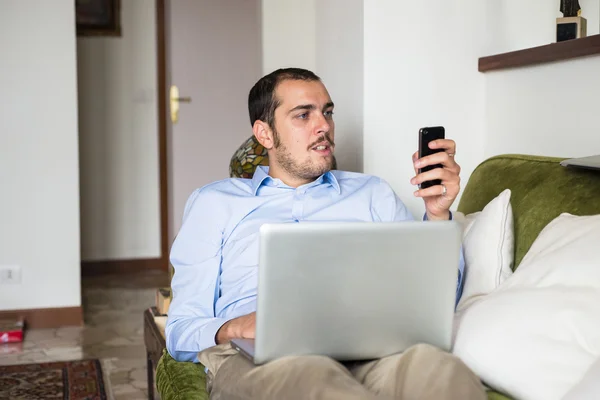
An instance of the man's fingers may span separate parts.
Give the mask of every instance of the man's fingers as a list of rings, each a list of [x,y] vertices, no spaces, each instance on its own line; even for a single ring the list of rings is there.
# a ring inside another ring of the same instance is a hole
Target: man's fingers
[[[418,174],[418,169],[419,168],[415,167],[415,163],[418,159],[418,151],[416,151],[412,156],[412,160],[415,173],[415,175]]]
[[[415,169],[417,169],[432,165],[440,164],[449,169],[459,173],[458,169],[456,171],[457,164],[454,160],[454,158],[449,156],[447,152],[440,152],[428,156],[421,159],[417,160],[414,164]]]
[[[444,150],[419,159],[418,151],[412,154],[413,165],[415,172],[415,176],[411,180],[411,184],[417,185],[423,182],[432,180],[439,179],[446,185],[459,185],[461,168],[455,160],[454,157],[456,150],[456,143],[450,139],[437,139],[428,144],[431,149],[439,149]],[[430,171],[419,174],[419,170],[425,167],[433,165],[442,165],[442,168],[436,168]],[[423,192],[422,196],[441,195],[435,189]],[[441,185],[437,190],[441,190]]]
[[[449,139],[439,139],[430,142],[429,147],[432,149],[444,149],[447,153],[454,154],[455,154],[456,150],[456,144],[453,140]]]
[[[442,195],[443,191],[443,186],[441,185],[437,185],[424,189],[420,189],[414,192],[415,197],[424,197],[437,196]]]
[[[420,189],[414,192],[415,197],[422,197],[424,198],[434,196],[442,196],[446,197],[450,199],[454,199],[457,195],[459,190],[457,185],[453,183],[444,183],[441,185],[435,185],[425,189]],[[446,191],[444,194],[444,187],[446,187]]]
[[[453,176],[451,172],[443,168],[435,168],[435,169],[428,171],[422,173],[417,175],[411,179],[411,184],[416,185],[420,184],[424,182],[438,179],[442,181],[451,181]]]
[[[256,321],[256,312],[253,312],[243,317],[247,320],[245,320],[245,324],[243,332],[243,337],[249,339],[254,339],[255,337]]]

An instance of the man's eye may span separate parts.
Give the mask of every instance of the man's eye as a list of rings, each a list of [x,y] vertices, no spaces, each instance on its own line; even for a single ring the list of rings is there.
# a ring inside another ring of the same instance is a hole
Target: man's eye
[[[299,117],[297,118],[304,119],[308,118],[308,113],[303,113],[297,116]]]
[[[327,117],[331,117],[334,113],[332,110],[330,111],[323,112],[325,113],[323,114]]]

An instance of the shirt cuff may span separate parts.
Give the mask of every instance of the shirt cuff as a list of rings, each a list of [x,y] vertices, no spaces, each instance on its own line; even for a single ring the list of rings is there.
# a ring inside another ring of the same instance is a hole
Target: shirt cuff
[[[453,220],[453,215],[451,211],[449,211],[449,220]],[[423,221],[428,221],[427,215],[425,211],[425,213],[423,217]]]
[[[220,318],[216,318],[207,324],[203,327],[202,332],[200,336],[200,342],[199,344],[201,349],[206,349],[212,347],[216,345],[216,332],[229,320]]]

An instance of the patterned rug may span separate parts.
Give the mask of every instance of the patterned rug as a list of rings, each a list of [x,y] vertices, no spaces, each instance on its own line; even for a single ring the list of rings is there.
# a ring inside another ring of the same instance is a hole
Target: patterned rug
[[[101,365],[99,360],[80,360],[74,361],[18,365],[0,366],[0,399],[25,399],[29,400],[40,399],[91,400],[107,400],[106,388]]]

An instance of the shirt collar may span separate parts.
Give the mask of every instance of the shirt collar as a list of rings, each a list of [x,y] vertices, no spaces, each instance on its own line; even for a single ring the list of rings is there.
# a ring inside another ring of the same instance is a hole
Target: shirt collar
[[[255,170],[252,178],[251,185],[254,197],[256,196],[259,188],[268,181],[273,179],[268,174],[268,167],[259,165]],[[319,183],[326,182],[330,184],[336,191],[339,195],[341,192],[341,188],[337,179],[334,174],[330,170],[314,181]]]
[[[252,188],[253,194],[255,197],[259,188],[263,183],[266,179],[270,179],[270,176],[268,174],[268,167],[265,167],[261,165],[257,166],[252,177]]]
[[[342,193],[341,192],[341,188],[337,179],[333,173],[331,172],[333,171],[329,171],[323,175],[323,179],[331,184],[338,194]]]

